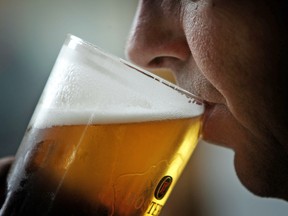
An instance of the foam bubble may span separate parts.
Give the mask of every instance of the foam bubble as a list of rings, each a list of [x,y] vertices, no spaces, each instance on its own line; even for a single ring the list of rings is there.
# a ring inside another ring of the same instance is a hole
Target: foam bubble
[[[152,79],[150,73],[143,75],[136,66],[129,66],[123,61],[110,56],[105,55],[101,51],[97,51],[95,47],[88,45],[79,40],[64,44],[53,69],[31,123],[36,127],[44,128],[54,125],[112,123],[119,123],[145,121],[158,120],[176,118],[185,118],[200,115],[203,111],[203,105],[197,104],[182,90],[175,90],[176,86],[169,83],[159,84],[164,81],[160,78]]]

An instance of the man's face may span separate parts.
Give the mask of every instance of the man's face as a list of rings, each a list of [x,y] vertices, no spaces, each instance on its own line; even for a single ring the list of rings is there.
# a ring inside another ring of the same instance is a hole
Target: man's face
[[[168,68],[172,70],[180,86],[201,97],[206,101],[206,111],[204,119],[203,134],[204,140],[231,148],[235,151],[235,168],[240,179],[247,188],[259,195],[281,197],[287,199],[288,166],[287,145],[287,107],[285,102],[287,87],[283,81],[287,75],[283,71],[283,50],[287,50],[285,38],[287,38],[278,20],[277,6],[281,7],[280,3],[276,4],[269,1],[247,0],[156,0],[141,0],[139,6],[127,48],[128,57],[137,64],[147,69],[160,68]]]

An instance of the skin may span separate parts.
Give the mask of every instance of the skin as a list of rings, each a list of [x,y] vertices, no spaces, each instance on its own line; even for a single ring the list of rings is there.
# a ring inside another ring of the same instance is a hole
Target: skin
[[[287,111],[288,86],[285,82],[287,78],[287,19],[288,9],[286,1],[277,0],[273,1],[243,0],[141,0],[138,9],[127,45],[127,57],[133,62],[149,70],[160,68],[167,68],[173,71],[179,85],[205,100],[206,110],[204,117],[203,134],[203,140],[233,149],[236,153],[234,162],[237,175],[243,184],[253,193],[265,197],[276,197],[288,200],[288,131],[287,126],[288,120]]]

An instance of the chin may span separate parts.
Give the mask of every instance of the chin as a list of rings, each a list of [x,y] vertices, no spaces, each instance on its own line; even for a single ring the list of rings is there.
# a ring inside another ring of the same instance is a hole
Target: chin
[[[287,160],[281,160],[281,156],[279,154],[276,160],[272,160],[275,155],[270,154],[270,158],[260,157],[255,157],[251,154],[247,153],[244,157],[236,152],[235,153],[234,164],[237,176],[242,184],[252,193],[257,196],[265,198],[277,198],[282,199],[288,201],[288,191],[287,184],[288,180],[287,163],[282,163]],[[264,153],[259,151],[258,154]],[[265,161],[261,160],[265,158]]]
[[[202,135],[202,139],[210,143],[226,147],[232,149],[235,153],[234,164],[237,175],[242,184],[250,191],[254,194],[261,197],[267,197],[280,198],[288,201],[288,155],[286,150],[269,131],[258,131],[262,133],[257,133],[257,137],[252,131],[245,127],[237,121],[225,105],[215,105],[208,107],[204,116],[204,121]]]

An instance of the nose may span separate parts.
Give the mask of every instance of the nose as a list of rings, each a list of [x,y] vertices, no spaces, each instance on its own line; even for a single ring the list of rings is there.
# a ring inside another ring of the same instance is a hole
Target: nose
[[[134,21],[126,47],[126,54],[127,58],[136,64],[145,68],[151,69],[152,68],[171,68],[172,65],[178,62],[184,62],[190,57],[190,50],[183,31],[181,21],[181,9],[179,4],[175,4],[175,0],[158,1],[152,0],[140,0]]]

